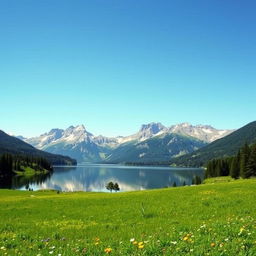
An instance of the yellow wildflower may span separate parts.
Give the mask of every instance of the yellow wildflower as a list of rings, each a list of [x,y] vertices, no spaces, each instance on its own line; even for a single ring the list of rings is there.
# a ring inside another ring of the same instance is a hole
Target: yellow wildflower
[[[186,236],[182,239],[185,241],[187,241],[189,237],[187,236]]]
[[[244,227],[241,227],[240,230],[240,232],[243,232],[245,230]]]
[[[215,247],[216,244],[213,242],[209,245],[211,245],[211,247]]]
[[[139,243],[136,241],[134,241],[133,244],[136,245]]]
[[[112,252],[112,248],[109,247],[104,250],[106,254],[107,253],[108,254]]]

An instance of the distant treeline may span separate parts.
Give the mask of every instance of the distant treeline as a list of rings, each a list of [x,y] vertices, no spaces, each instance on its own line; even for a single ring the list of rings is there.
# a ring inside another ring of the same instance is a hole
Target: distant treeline
[[[49,163],[46,159],[42,158],[33,157],[16,155],[8,154],[4,154],[0,156],[0,177],[12,176],[17,172],[23,172],[25,171],[24,167],[30,167],[36,171],[42,171],[46,170],[51,171],[52,169],[51,165]]]
[[[230,176],[236,179],[240,177],[245,178],[249,178],[253,176],[256,176],[256,143],[251,146],[250,146],[246,143],[238,152],[236,156],[219,159],[215,159],[208,162],[207,165],[207,169],[205,173],[205,177],[207,178],[211,177],[224,176]]]

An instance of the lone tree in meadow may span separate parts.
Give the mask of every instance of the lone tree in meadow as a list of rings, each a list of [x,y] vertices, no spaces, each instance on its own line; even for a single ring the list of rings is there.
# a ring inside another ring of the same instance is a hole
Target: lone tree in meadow
[[[106,189],[110,191],[111,193],[113,189],[114,191],[114,183],[112,181],[110,182],[106,185]]]
[[[114,186],[114,188],[113,188],[115,192],[119,191],[120,189],[118,183],[115,183]]]

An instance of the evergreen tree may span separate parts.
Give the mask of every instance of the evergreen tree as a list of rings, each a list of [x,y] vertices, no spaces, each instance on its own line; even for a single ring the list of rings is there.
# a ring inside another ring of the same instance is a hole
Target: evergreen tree
[[[249,157],[245,172],[245,178],[248,178],[252,176],[256,176],[256,144],[254,144],[251,148],[250,156]]]
[[[223,176],[222,175],[222,160],[221,159],[217,159],[215,160],[216,164],[215,173],[213,177]]]
[[[232,162],[230,170],[230,175],[231,177],[236,179],[239,178],[240,170],[239,161],[238,157],[234,157],[232,161]]]
[[[198,185],[202,183],[201,178],[198,176],[196,176],[195,179],[195,184]]]
[[[175,181],[173,184],[173,187],[177,187],[177,185]]]
[[[240,176],[243,178],[248,178],[248,174],[246,169],[247,169],[248,162],[250,155],[250,148],[246,142],[245,144],[241,150],[240,157]]]

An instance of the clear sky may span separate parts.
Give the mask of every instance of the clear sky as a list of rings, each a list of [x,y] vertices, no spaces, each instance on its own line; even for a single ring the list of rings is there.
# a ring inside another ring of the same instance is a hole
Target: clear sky
[[[209,124],[217,128],[238,128],[256,119],[256,1],[240,0],[126,0],[46,0],[42,1],[28,0],[0,0],[0,129],[26,136],[35,136],[54,128],[66,128],[71,125],[84,124],[89,131],[97,135],[102,134],[107,136],[126,135],[136,132],[142,123],[161,122],[167,126],[182,122],[189,122],[193,124]]]

